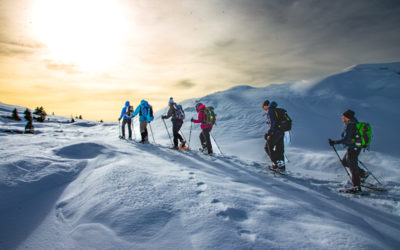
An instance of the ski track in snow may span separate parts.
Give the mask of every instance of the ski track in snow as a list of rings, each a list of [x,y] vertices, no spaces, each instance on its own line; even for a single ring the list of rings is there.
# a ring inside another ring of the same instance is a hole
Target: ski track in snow
[[[213,131],[225,155],[208,156],[196,151],[175,151],[167,149],[169,141],[162,122],[156,120],[152,123],[158,144],[145,144],[117,139],[119,124],[101,124],[83,121],[68,125],[64,117],[50,116],[51,120],[43,124],[35,123],[36,135],[24,135],[8,131],[23,131],[24,122],[13,122],[3,117],[11,112],[13,106],[2,104],[0,110],[0,153],[2,157],[0,170],[0,249],[237,249],[398,249],[400,245],[400,186],[398,166],[400,162],[396,156],[374,151],[362,155],[361,160],[370,166],[376,176],[383,181],[387,192],[375,192],[364,188],[366,196],[337,193],[338,189],[351,184],[333,152],[323,149],[318,150],[303,148],[296,144],[287,148],[288,163],[286,175],[272,174],[268,169],[262,142],[251,138],[241,139],[238,132],[244,129],[241,124],[233,124],[225,137],[217,126]],[[233,99],[254,97],[253,88],[239,87],[226,91]],[[233,108],[226,114],[219,116],[220,121],[234,119],[237,109]],[[191,138],[192,150],[198,146],[198,128],[194,127]],[[212,99],[217,106],[227,100],[223,92],[215,94],[221,98]],[[184,135],[189,135],[187,123],[183,129]],[[324,86],[317,86],[320,95]],[[187,117],[193,115],[188,107]],[[214,151],[219,152],[214,140]],[[369,68],[359,66],[358,70]]]

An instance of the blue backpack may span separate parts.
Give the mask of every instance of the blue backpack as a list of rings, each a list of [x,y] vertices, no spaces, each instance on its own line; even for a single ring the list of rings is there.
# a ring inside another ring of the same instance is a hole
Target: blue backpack
[[[154,119],[153,114],[153,110],[151,105],[150,105],[146,102],[147,103],[143,103],[145,104],[141,106],[140,115],[141,116],[142,116],[147,120],[148,117],[150,117],[150,120],[148,121],[152,121]]]
[[[184,120],[185,118],[185,114],[183,109],[181,105],[179,104],[174,104],[174,109],[175,113],[173,118],[176,119]]]

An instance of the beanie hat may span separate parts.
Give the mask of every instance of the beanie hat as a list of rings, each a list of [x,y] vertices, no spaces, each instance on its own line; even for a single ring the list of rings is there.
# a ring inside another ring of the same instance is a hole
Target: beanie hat
[[[263,108],[264,106],[268,106],[270,103],[270,101],[269,100],[265,100],[263,104]]]
[[[354,118],[355,112],[349,109],[350,110],[346,110],[343,114],[343,116],[348,117],[346,118],[353,119]]]
[[[204,105],[201,103],[197,103],[195,107],[196,107],[196,110],[198,113],[200,106]]]
[[[173,97],[170,97],[168,104],[173,104],[174,102]]]

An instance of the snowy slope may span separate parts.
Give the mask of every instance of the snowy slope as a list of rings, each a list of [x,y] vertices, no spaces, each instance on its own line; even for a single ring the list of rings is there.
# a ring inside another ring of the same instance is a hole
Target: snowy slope
[[[400,63],[392,63],[390,64],[360,65],[352,67],[341,73],[333,75],[314,83],[304,85],[304,81],[292,83],[272,85],[262,88],[255,88],[248,86],[238,86],[226,91],[216,93],[199,99],[202,103],[215,107],[218,120],[217,125],[213,130],[216,140],[220,142],[222,151],[232,154],[242,154],[244,149],[253,149],[253,143],[260,147],[264,143],[262,136],[267,130],[264,113],[261,107],[265,99],[275,100],[279,106],[285,108],[293,120],[292,141],[292,146],[313,149],[328,149],[327,138],[338,138],[342,129],[341,114],[348,109],[355,110],[357,119],[371,123],[373,131],[373,141],[370,150],[400,156],[397,143],[400,138],[397,131],[400,121]],[[186,111],[193,111],[194,100],[183,102]],[[182,130],[188,136],[190,127],[187,122]],[[232,138],[239,140],[240,144],[230,144]],[[252,158],[250,151],[247,155]],[[254,155],[261,155],[259,151]],[[189,117],[195,114],[190,112]]]
[[[67,123],[65,118],[49,116],[51,122],[35,123],[36,135],[12,134],[4,131],[23,130],[24,121],[14,122],[2,117],[10,114],[13,106],[0,104],[0,156],[0,249],[248,249],[398,249],[400,245],[400,175],[398,151],[390,149],[398,138],[391,136],[395,128],[394,121],[383,128],[373,124],[379,124],[378,116],[386,125],[397,111],[394,102],[398,102],[394,90],[398,87],[397,70],[400,64],[390,64],[385,71],[382,65],[359,65],[306,87],[293,83],[257,88],[242,86],[201,98],[202,102],[216,107],[219,123],[212,131],[224,155],[210,157],[194,152],[179,152],[168,150],[169,139],[162,120],[158,118],[165,110],[158,112],[152,126],[157,145],[144,145],[117,139],[119,124],[82,121],[72,124]],[[355,196],[339,194],[336,189],[348,184],[347,177],[334,154],[327,145],[327,138],[339,136],[341,129],[340,113],[349,106],[373,125],[375,136],[373,150],[360,157],[389,190],[384,193],[366,191],[367,196]],[[263,147],[262,135],[267,131],[261,105],[265,98],[275,100],[288,110],[296,122],[292,135],[292,144],[288,149],[288,175],[276,177],[264,169],[267,163]],[[360,96],[348,94],[344,80],[351,84],[366,84]],[[194,115],[193,100],[182,101],[189,119]],[[198,125],[192,127],[191,148],[198,146]],[[379,101],[377,105],[368,106],[369,113],[362,107],[370,101],[356,101],[367,97]],[[379,85],[380,79],[387,84],[371,92],[367,89]],[[186,123],[182,129],[188,140],[190,124]],[[381,137],[390,139],[381,142]]]

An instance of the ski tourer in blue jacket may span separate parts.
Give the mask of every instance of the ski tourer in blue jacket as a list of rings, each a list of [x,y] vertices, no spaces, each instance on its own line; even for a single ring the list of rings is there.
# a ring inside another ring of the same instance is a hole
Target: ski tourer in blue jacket
[[[148,104],[148,102],[144,100],[142,100],[140,104],[135,110],[135,111],[132,116],[134,117],[139,114],[140,128],[141,135],[142,139],[141,142],[144,143],[148,143],[148,137],[147,124],[151,122],[154,118],[152,114],[152,106]]]
[[[144,122],[149,122],[153,121],[154,118],[151,113],[153,113],[149,110],[152,110],[152,106],[148,104],[149,103],[145,100],[142,100],[135,110],[135,112],[131,115],[134,117],[139,114],[139,121],[141,122],[146,121]],[[145,115],[145,110],[147,111]]]
[[[131,120],[132,118],[131,116],[127,116],[127,110],[130,105],[130,102],[128,101],[126,101],[125,105],[122,109],[121,114],[118,120],[119,120],[123,119],[121,118]]]
[[[118,120],[120,121],[123,118],[122,126],[121,127],[122,135],[120,135],[120,138],[125,138],[125,129],[126,125],[128,126],[129,138],[130,139],[132,139],[132,131],[131,124],[132,118],[131,114],[127,114],[129,113],[133,113],[130,111],[131,112],[127,112],[129,111],[130,102],[128,101],[126,101],[125,105],[122,109],[121,114]]]

